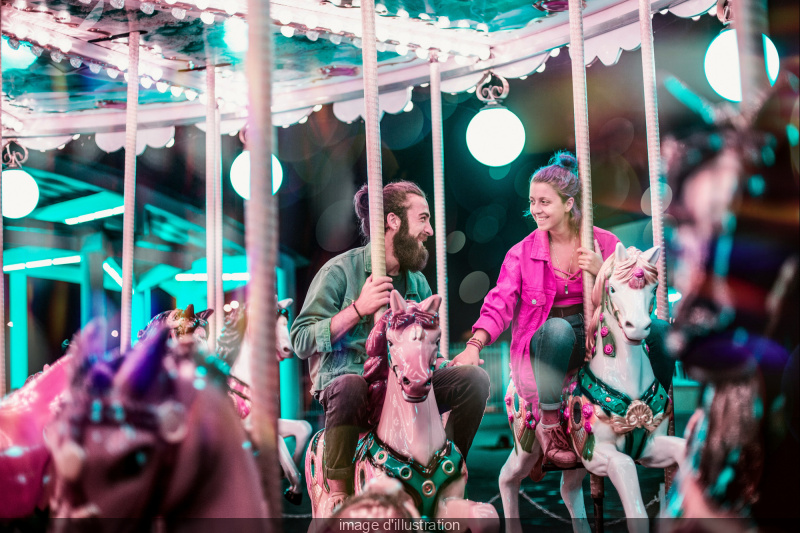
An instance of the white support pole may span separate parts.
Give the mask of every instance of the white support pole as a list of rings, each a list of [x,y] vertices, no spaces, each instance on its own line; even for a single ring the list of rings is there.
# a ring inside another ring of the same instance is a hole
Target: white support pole
[[[248,123],[248,146],[251,156],[251,198],[246,205],[246,239],[248,270],[250,274],[248,308],[251,317],[275,317],[277,312],[275,296],[278,247],[277,209],[276,200],[272,194],[271,171],[271,152],[272,142],[271,103],[272,33],[269,0],[248,0],[249,45],[246,65],[249,91],[250,113]],[[260,452],[259,463],[268,517],[278,519],[270,523],[271,530],[280,533],[282,512],[280,483],[281,473],[278,461],[277,441],[278,397],[279,382],[277,360],[275,356],[275,330],[273,321],[255,319],[250,322],[250,338],[254,355],[252,362],[252,401],[253,435]]]
[[[370,222],[370,232],[372,271],[373,277],[386,276],[383,191],[380,126],[380,115],[377,64],[377,54],[375,34],[375,0],[362,0],[361,5],[362,27],[362,51],[364,91],[366,142]]]
[[[437,290],[442,299],[439,311],[441,332],[440,347],[440,353],[449,359],[449,325],[447,279],[446,235],[446,220],[444,175],[443,129],[441,90],[441,78],[440,65],[437,57],[432,57],[430,64],[430,89],[433,162],[435,235],[437,278]]]
[[[131,344],[131,323],[133,276],[135,202],[137,131],[138,127],[139,65],[139,48],[140,34],[137,30],[130,33],[128,38],[129,56],[126,119],[124,195],[122,267],[121,319],[120,332],[120,352],[125,353]]]
[[[3,270],[4,260],[3,262],[4,242],[3,236],[4,226],[4,219],[0,212],[0,400],[5,394],[7,389],[6,380],[6,334],[5,299],[5,275]],[[2,115],[2,66],[0,66],[0,116]],[[2,165],[0,165],[0,208],[2,205]],[[5,148],[2,135],[3,128],[0,122],[0,152]],[[0,26],[2,26],[2,9],[0,9]],[[2,64],[2,53],[0,50],[0,65]]]
[[[586,73],[584,59],[584,44],[582,10],[582,0],[569,0],[570,51],[572,70],[573,100],[576,144],[576,151],[582,194],[582,203],[581,246],[594,250],[591,173],[589,133],[588,102],[586,84]],[[593,306],[591,299],[591,295],[594,285],[594,276],[583,272],[584,317],[586,321],[592,316]]]
[[[215,174],[214,178],[215,196],[214,229],[215,235],[214,252],[215,270],[214,274],[215,282],[215,312],[211,319],[214,323],[216,335],[220,334],[224,324],[224,313],[223,308],[224,304],[223,269],[223,220],[222,197],[221,164],[220,111],[218,108],[215,113],[214,127],[215,151]]]
[[[661,165],[661,153],[655,63],[650,0],[639,0],[640,30],[646,124],[653,235],[654,246],[658,246],[661,250],[657,263],[659,285],[657,289],[656,302],[656,316],[662,320],[669,320],[669,313],[666,271],[666,252],[664,244],[663,208]]]
[[[206,225],[206,264],[207,278],[206,297],[208,309],[214,309],[215,313],[221,312],[216,301],[217,270],[216,265],[216,235],[217,157],[216,114],[217,110],[216,87],[216,72],[212,61],[209,57],[206,69]],[[209,322],[209,330],[208,341],[209,349],[213,352],[216,347],[216,339],[219,332],[216,327],[216,320],[213,316]]]
[[[740,106],[740,113],[747,123],[752,123],[763,103],[764,92],[768,87],[764,61],[764,50],[762,34],[767,33],[767,15],[764,0],[737,0],[731,3],[733,11],[733,25],[736,29],[739,57],[742,100]]]

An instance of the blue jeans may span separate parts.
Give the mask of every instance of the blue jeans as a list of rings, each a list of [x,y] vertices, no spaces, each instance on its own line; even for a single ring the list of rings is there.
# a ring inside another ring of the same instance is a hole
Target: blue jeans
[[[583,364],[585,353],[585,338],[583,314],[576,314],[561,318],[549,318],[536,332],[531,340],[530,347],[531,359],[541,407],[545,410],[559,409],[563,382],[567,373],[577,369]],[[666,390],[671,385],[675,362],[666,352],[665,339],[669,326],[666,321],[655,319],[651,323],[650,333],[645,341],[649,349],[650,362],[655,376]]]

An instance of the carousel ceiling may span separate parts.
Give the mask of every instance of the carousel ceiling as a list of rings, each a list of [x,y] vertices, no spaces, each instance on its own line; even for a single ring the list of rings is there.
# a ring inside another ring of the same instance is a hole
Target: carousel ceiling
[[[75,133],[116,132],[124,130],[128,57],[127,34],[140,31],[140,131],[205,121],[205,69],[212,64],[217,70],[217,93],[228,132],[240,128],[246,113],[247,87],[244,65],[247,42],[247,1],[241,0],[2,0],[3,66],[3,135],[29,140],[29,147],[41,149],[59,147]],[[568,42],[568,18],[563,1],[498,0],[382,0],[376,4],[376,29],[382,110],[399,113],[410,98],[410,87],[428,82],[430,59],[437,58],[442,65],[443,91],[456,93],[472,88],[487,68],[511,78],[529,75],[542,68],[548,58]],[[273,92],[273,121],[277,126],[301,122],[319,105],[333,103],[336,116],[349,122],[361,116],[363,88],[361,73],[361,29],[359,0],[273,0],[271,10],[274,39]],[[599,59],[607,65],[615,62],[622,51],[639,47],[637,0],[587,0],[584,15],[587,63]],[[716,0],[654,0],[652,8],[691,18],[714,7]],[[17,63],[27,55],[29,66]]]

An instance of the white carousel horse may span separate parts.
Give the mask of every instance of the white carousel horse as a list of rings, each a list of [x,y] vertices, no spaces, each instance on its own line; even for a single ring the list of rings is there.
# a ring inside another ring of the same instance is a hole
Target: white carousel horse
[[[596,310],[587,332],[587,351],[594,354],[592,360],[579,370],[566,392],[565,423],[573,445],[582,462],[584,469],[562,471],[561,495],[572,517],[575,531],[590,532],[582,492],[582,482],[587,470],[592,474],[610,478],[620,496],[630,530],[648,530],[647,516],[638,481],[635,463],[654,468],[664,468],[675,465],[684,454],[685,439],[667,436],[668,421],[672,405],[667,393],[654,377],[644,341],[649,332],[657,282],[656,261],[660,251],[658,247],[642,252],[632,247],[627,250],[618,242],[614,254],[605,261],[598,275],[592,295]],[[514,428],[515,447],[502,469],[499,480],[505,516],[509,519],[519,517],[518,494],[521,480],[531,472],[541,475],[542,449],[532,436],[536,424],[530,404],[521,400],[519,409],[514,408],[515,391],[511,383],[506,401]],[[519,437],[531,444],[530,453],[523,450]],[[508,526],[519,528],[519,522],[511,520]],[[595,342],[599,330],[599,342]]]
[[[426,520],[453,520],[459,522],[458,530],[495,531],[499,529],[498,513],[492,505],[463,499],[468,475],[466,465],[461,454],[446,437],[431,385],[431,380],[438,349],[440,334],[437,311],[442,298],[436,294],[418,304],[404,301],[397,291],[391,291],[390,312],[381,319],[373,330],[367,343],[369,358],[374,357],[373,345],[382,344],[384,359],[393,372],[389,373],[384,400],[377,428],[362,438],[356,454],[355,469],[355,495],[362,493],[371,481],[386,477],[397,478],[414,501],[420,515]],[[306,482],[312,502],[312,513],[315,518],[325,518],[334,510],[325,478],[323,464],[324,434],[323,429],[313,437],[306,456]]]
[[[298,466],[312,432],[311,424],[303,420],[278,419],[278,443],[279,459],[282,469],[290,484],[284,495],[291,503],[299,504],[302,499],[301,477]],[[226,322],[229,334],[232,329],[241,329],[236,340],[240,347],[239,352],[231,368],[231,389],[236,396],[235,401],[237,409],[244,422],[246,429],[250,430],[250,399],[249,384],[252,383],[251,367],[252,355],[251,344],[243,337],[246,321],[240,325],[238,316]],[[293,352],[289,335],[288,322],[288,308],[294,302],[291,298],[277,301],[277,319],[275,327],[276,341],[276,358],[280,361],[290,358]],[[294,436],[296,444],[294,454],[290,454],[285,439]]]

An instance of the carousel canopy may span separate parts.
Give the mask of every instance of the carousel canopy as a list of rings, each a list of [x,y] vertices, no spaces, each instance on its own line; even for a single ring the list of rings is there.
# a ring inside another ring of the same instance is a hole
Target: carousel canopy
[[[124,131],[128,53],[127,38],[130,31],[141,31],[139,130],[204,122],[205,68],[217,67],[217,90],[228,131],[240,128],[246,115],[247,87],[244,63],[247,44],[247,6],[244,0],[3,0],[3,125],[7,135],[25,139],[33,148],[56,148],[76,133],[117,132]],[[442,65],[443,92],[457,93],[473,88],[487,68],[509,78],[527,76],[541,69],[549,57],[569,42],[567,2],[518,0],[385,0],[377,5],[378,71],[382,110],[397,113],[409,102],[412,87],[429,81],[428,62],[435,57]],[[350,123],[362,114],[361,26],[359,0],[273,0],[272,9],[275,57],[273,76],[273,123],[280,126],[304,121],[317,105],[333,103],[336,116]],[[588,0],[585,11],[586,62],[615,63],[622,51],[639,48],[638,2],[629,0]],[[655,0],[652,8],[691,18],[715,6],[715,0]]]

